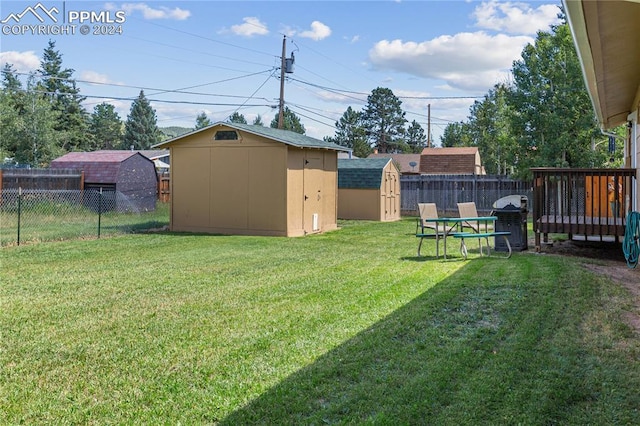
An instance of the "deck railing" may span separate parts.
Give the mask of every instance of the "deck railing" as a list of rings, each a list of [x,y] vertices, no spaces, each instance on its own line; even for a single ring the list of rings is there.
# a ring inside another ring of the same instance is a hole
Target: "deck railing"
[[[595,236],[613,236],[617,239],[624,235],[626,215],[630,208],[636,173],[636,169],[579,169],[557,168],[533,168],[533,225],[536,238],[536,249],[540,249],[540,234],[544,236],[545,242],[549,233],[568,234],[571,239],[574,235]]]

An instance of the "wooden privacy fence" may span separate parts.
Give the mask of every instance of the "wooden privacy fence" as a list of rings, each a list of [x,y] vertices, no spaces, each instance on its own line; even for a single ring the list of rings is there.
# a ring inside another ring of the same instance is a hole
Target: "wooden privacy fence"
[[[3,190],[79,190],[90,189],[85,184],[84,171],[73,169],[48,169],[32,168],[28,169],[22,168],[9,168],[7,169],[0,169],[0,197]],[[170,198],[170,180],[168,172],[157,173],[158,183],[158,200],[162,202],[169,202]],[[102,185],[92,185],[96,188],[109,186],[106,184]]]
[[[158,199],[160,202],[167,203],[170,201],[170,176],[169,172],[165,172],[161,173],[158,173]]]
[[[493,203],[500,198],[510,195],[523,195],[528,197],[530,210],[533,201],[532,192],[532,186],[530,182],[511,179],[505,176],[495,175],[404,175],[400,177],[401,191],[401,209],[403,215],[417,215],[417,203],[436,203],[440,214],[454,216],[458,215],[457,203],[474,201],[479,213],[489,213],[493,208]]]
[[[6,190],[22,188],[24,190],[76,190],[83,189],[84,185],[84,172],[73,169],[41,169],[37,168],[29,169],[17,168],[15,169],[0,169],[0,192],[4,189]]]

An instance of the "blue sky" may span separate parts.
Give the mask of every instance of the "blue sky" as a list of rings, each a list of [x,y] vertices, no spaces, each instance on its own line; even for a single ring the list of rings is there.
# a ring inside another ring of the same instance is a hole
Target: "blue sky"
[[[20,73],[38,70],[43,51],[51,38],[63,57],[63,67],[72,68],[89,112],[100,102],[111,102],[125,120],[132,101],[142,88],[156,112],[159,126],[194,127],[196,115],[204,111],[212,121],[221,121],[237,110],[250,122],[259,114],[267,126],[276,114],[280,88],[280,60],[285,35],[286,57],[295,56],[294,71],[285,78],[285,103],[300,117],[309,137],[333,136],[335,123],[349,106],[361,111],[370,92],[378,87],[389,88],[400,99],[408,121],[416,120],[427,131],[429,107],[432,136],[437,145],[446,124],[467,119],[470,106],[499,82],[509,81],[508,71],[527,43],[534,43],[537,30],[548,31],[557,21],[561,1],[228,1],[93,2],[89,1],[2,1],[0,8],[1,34],[0,63],[11,62]],[[82,24],[90,32],[83,36]]]

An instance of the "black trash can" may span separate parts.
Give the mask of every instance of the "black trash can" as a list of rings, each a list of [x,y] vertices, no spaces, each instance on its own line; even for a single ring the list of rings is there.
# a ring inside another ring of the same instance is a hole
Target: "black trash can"
[[[501,232],[508,231],[512,234],[507,237],[513,251],[523,251],[528,249],[527,224],[528,206],[528,200],[526,196],[508,196],[496,201],[492,215],[497,217],[495,224],[495,232]],[[507,245],[503,237],[496,237],[494,242],[496,251],[508,251]]]

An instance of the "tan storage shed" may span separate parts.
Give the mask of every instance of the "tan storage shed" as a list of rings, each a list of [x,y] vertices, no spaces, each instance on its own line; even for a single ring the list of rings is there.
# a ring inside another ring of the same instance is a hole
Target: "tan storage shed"
[[[353,219],[383,221],[395,221],[400,219],[400,173],[392,158],[369,158],[365,159],[338,159],[338,218],[343,219]]]
[[[171,158],[171,202],[170,230],[178,232],[197,232],[238,235],[299,236],[337,229],[337,153],[346,148],[293,132],[254,125],[221,122],[158,144],[154,148],[169,148]]]

